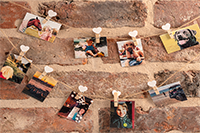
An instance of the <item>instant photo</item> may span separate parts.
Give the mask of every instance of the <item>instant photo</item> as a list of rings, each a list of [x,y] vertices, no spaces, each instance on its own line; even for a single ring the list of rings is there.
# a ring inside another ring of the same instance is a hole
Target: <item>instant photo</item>
[[[42,102],[43,102],[53,88],[57,83],[58,82],[54,79],[50,77],[46,76],[45,76],[41,79],[39,79],[39,77],[41,74],[41,73],[37,71],[34,75],[33,77],[26,86],[22,92]]]
[[[120,101],[118,102],[118,106],[116,107],[114,107],[114,101],[111,101],[111,106],[110,123],[110,127],[115,128],[132,128],[133,130],[134,126],[134,122],[135,106],[135,102],[133,101]]]
[[[131,40],[125,41],[121,41],[117,42],[118,49],[120,61],[121,62],[121,66],[124,67],[134,66],[138,65],[143,64],[145,63],[144,56],[143,48],[142,46],[141,39],[138,39],[136,40],[138,45],[137,45]]]
[[[19,26],[19,31],[26,34],[39,38],[46,41],[53,42],[54,42],[55,39],[61,26],[61,24],[48,20],[50,21],[48,21],[44,24],[41,22],[45,19],[38,16],[34,15],[30,13],[26,13],[25,17],[24,18],[20,27]]]
[[[74,44],[75,58],[79,58],[96,57],[107,57],[108,55],[107,41],[106,37],[100,37],[100,43],[96,43],[96,41],[95,37],[90,37],[92,38],[86,38],[74,39]]]
[[[159,90],[160,94],[156,95],[157,94],[153,91],[155,90],[150,90],[149,92],[155,105],[160,107],[163,106],[170,104],[179,102],[187,100],[187,98],[182,88],[181,87],[180,82],[174,82],[176,83],[169,84],[158,88],[158,92]]]
[[[88,98],[73,91],[70,95],[66,101],[63,106],[58,113],[59,116],[63,117],[76,122],[78,123],[80,122],[87,111],[91,103],[93,102],[92,99]]]
[[[173,36],[172,40],[168,34],[161,35],[160,37],[168,54],[178,51],[183,49],[188,48],[192,46],[199,45],[200,39],[200,30],[198,24],[195,24],[184,28],[173,31],[172,32]]]
[[[18,55],[12,54],[10,54],[7,58],[5,63],[1,69],[0,74],[0,78],[3,79],[12,81],[20,84],[22,81],[27,71],[31,64],[30,62],[33,62],[30,60],[28,60],[22,57],[20,61],[18,58]]]

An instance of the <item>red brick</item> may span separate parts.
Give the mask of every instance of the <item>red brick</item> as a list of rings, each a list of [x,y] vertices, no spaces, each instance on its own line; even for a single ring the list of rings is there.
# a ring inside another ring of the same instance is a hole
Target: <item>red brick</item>
[[[84,116],[81,122],[78,125],[76,122],[68,120],[64,118],[60,118],[60,117],[56,115],[59,110],[54,108],[31,108],[25,109],[19,108],[15,109],[7,108],[1,108],[0,111],[0,122],[1,120],[0,127],[0,132],[13,132],[17,133],[28,132],[39,133],[37,132],[45,133],[43,132],[50,133],[54,133],[69,132],[76,131],[81,133],[88,132],[92,132],[93,126],[93,122],[90,118],[92,111],[88,110],[86,114]]]
[[[90,95],[100,95],[109,98],[113,98],[110,88],[120,90],[118,91],[124,92],[119,96],[122,97],[128,94],[136,92],[139,92],[148,88],[147,86],[148,78],[147,74],[137,73],[130,72],[130,73],[125,72],[117,73],[103,72],[85,71],[81,71],[77,70],[79,71],[61,72],[52,72],[50,75],[63,82],[70,86],[73,86],[73,88],[78,90],[78,86],[80,85],[87,86],[88,90],[83,93]],[[59,91],[63,92],[63,94],[68,93],[63,89],[59,89]],[[144,98],[144,95],[140,95],[134,97],[140,98]],[[55,95],[51,94],[52,97],[58,97]]]
[[[1,8],[0,15],[0,28],[18,28],[15,25],[15,21],[18,19],[23,19],[26,13],[26,12],[30,12],[30,11],[25,9],[21,7],[16,5],[9,2],[2,2],[1,0],[0,5],[0,10]],[[26,8],[31,9],[31,8],[27,2],[22,2],[22,1],[20,2],[14,2],[16,3],[26,7]]]
[[[200,107],[167,107],[163,108],[150,108],[150,110],[144,113],[137,113],[140,112],[140,108],[136,108],[135,119],[135,125],[134,129],[123,129],[111,128],[109,127],[110,123],[110,109],[108,108],[101,108],[99,111],[99,130],[101,133],[110,132],[120,133],[121,132],[131,132],[135,133],[142,132],[150,132],[154,133],[155,132],[159,133],[166,132],[173,130],[177,130],[185,132],[199,132],[200,130],[200,124],[199,120],[200,112]]]
[[[154,6],[154,26],[160,28],[161,26],[167,24],[165,23],[170,23],[173,28],[176,28],[188,22],[196,17],[200,15],[200,4],[199,0],[193,1],[194,0],[190,0],[186,1],[157,1]],[[198,24],[200,24],[200,19],[198,19]]]
[[[28,96],[23,93],[22,92],[22,91],[28,82],[28,77],[26,76],[25,75],[24,79],[23,79],[21,84],[19,84],[6,80],[0,79],[0,99],[27,99],[30,97]]]
[[[147,8],[145,4],[139,1],[133,2],[118,2],[114,1],[96,2],[72,2],[74,1],[68,2],[63,2],[59,1],[61,2],[46,2],[41,5],[39,5],[39,13],[42,13],[43,15],[47,15],[47,10],[51,9],[57,12],[59,14],[54,19],[59,22],[74,27],[78,28],[83,27],[91,28],[98,27],[122,27],[126,26],[133,27],[142,27],[145,25],[145,21],[147,17]]]

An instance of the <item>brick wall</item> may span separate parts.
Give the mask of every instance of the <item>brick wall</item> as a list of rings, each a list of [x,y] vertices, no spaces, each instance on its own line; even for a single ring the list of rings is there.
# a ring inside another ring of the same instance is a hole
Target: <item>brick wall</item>
[[[190,60],[200,52],[200,46],[196,46],[170,54],[166,53],[159,36],[145,37],[142,40],[143,47],[146,60],[146,64],[128,68],[123,68],[120,66],[116,43],[124,38],[128,38],[128,31],[138,30],[140,37],[164,33],[161,26],[169,21],[174,29],[200,15],[200,0],[151,0],[129,1],[131,0],[113,1],[93,0],[95,1],[76,0],[72,1],[68,0],[52,0],[33,1],[29,0],[19,1],[15,2],[29,8],[25,9],[15,5],[7,1],[0,1],[0,28],[6,33],[18,49],[21,44],[30,46],[27,56],[38,68],[43,69],[44,65],[48,65],[54,68],[54,72],[49,75],[76,89],[81,85],[88,86],[88,91],[84,94],[91,95],[102,95],[112,100],[111,88],[122,91],[122,97],[128,94],[137,92],[148,89],[147,82],[155,78],[159,84],[186,64]],[[150,97],[146,93],[135,96],[129,98],[136,101],[135,124],[135,129],[130,129],[126,130],[122,129],[118,130],[109,128],[109,115],[110,100],[96,99],[82,121],[78,124],[68,120],[58,117],[57,113],[69,95],[71,90],[62,84],[58,83],[47,98],[43,103],[37,101],[21,92],[36,71],[35,67],[30,68],[21,84],[16,84],[9,81],[0,80],[0,132],[4,133],[20,133],[24,132],[41,133],[87,132],[91,133],[104,132],[169,132],[200,132],[200,56],[194,60],[194,61],[179,72],[165,84],[171,83],[179,80],[189,100],[180,103],[174,104],[159,108],[154,105]],[[26,12],[31,12],[27,9],[31,9],[36,13],[47,15],[46,12],[50,9],[55,10],[59,15],[53,19],[68,26],[63,25],[54,43],[47,42],[16,32]],[[108,37],[108,50],[109,57],[89,59],[87,64],[83,65],[83,59],[75,59],[73,49],[73,38],[78,37],[94,36],[91,29],[100,25],[103,29],[101,35]],[[0,65],[2,66],[9,52],[17,53],[2,33],[0,31]],[[196,21],[200,26],[200,18]]]

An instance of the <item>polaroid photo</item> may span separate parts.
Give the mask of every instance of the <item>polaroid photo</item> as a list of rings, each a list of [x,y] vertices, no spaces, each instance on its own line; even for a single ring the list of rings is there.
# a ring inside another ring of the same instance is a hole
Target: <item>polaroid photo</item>
[[[111,101],[111,106],[110,123],[110,127],[113,128],[132,128],[132,129],[134,128],[135,106],[135,101],[120,101],[118,102],[118,106],[116,107],[114,107],[114,101]]]
[[[174,38],[172,40],[168,34],[166,34],[160,35],[160,37],[168,54],[184,49],[192,46],[198,45],[200,41],[200,30],[198,24],[195,24],[184,28],[173,31],[172,32]]]
[[[79,38],[74,39],[74,44],[75,58],[79,58],[96,57],[106,57],[108,56],[108,52],[107,41],[106,37],[100,37],[100,43],[96,43],[96,41],[95,37],[91,37],[89,38],[83,38],[77,39]]]
[[[170,104],[179,102],[187,100],[187,98],[182,88],[181,87],[180,82],[177,82],[163,86],[159,87],[158,90],[160,93],[159,95],[155,95],[157,94],[153,91],[155,90],[150,90],[149,93],[152,98],[153,101],[155,105],[160,107],[163,106]]]
[[[0,74],[0,78],[3,79],[12,81],[20,84],[22,81],[31,64],[32,60],[26,59],[22,57],[21,60],[18,60],[19,55],[11,54],[7,57],[6,61],[1,69]]]
[[[91,103],[92,105],[93,101],[93,100],[77,93],[73,91],[65,102],[63,106],[58,113],[59,116],[63,117],[76,122],[79,123],[82,119],[84,115],[87,111]]]
[[[43,73],[41,73],[37,71],[34,75],[33,77],[26,86],[23,90],[22,92],[42,102],[43,102],[48,95],[56,84],[57,84],[57,80],[54,79],[50,77],[46,76],[45,76],[41,79],[39,79],[39,76]]]
[[[61,24],[48,20],[50,21],[48,21],[44,24],[41,22],[45,19],[44,18],[34,15],[30,13],[26,13],[26,14],[22,22],[22,23],[19,28],[19,31],[26,34],[39,38],[46,41],[53,42],[54,42],[55,39],[57,34],[61,27]]]
[[[138,45],[136,46],[133,41],[134,40],[121,41],[117,42],[118,49],[119,55],[120,60],[122,68],[123,67],[131,66],[135,66],[138,65],[143,64],[145,63],[144,56],[143,48],[142,46],[141,39],[136,39]]]

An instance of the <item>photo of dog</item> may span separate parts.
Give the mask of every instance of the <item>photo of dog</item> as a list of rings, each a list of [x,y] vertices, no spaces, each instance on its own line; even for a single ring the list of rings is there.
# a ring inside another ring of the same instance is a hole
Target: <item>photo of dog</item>
[[[61,26],[61,24],[51,21],[48,21],[44,24],[41,22],[45,19],[38,16],[28,13],[26,13],[26,14],[23,21],[22,22],[19,28],[19,31],[26,34],[39,38],[46,41],[53,42],[54,42],[55,39]]]
[[[173,38],[169,38],[171,37],[167,34],[160,35],[160,37],[168,54],[178,51],[183,49],[188,48],[192,46],[198,45],[200,41],[200,30],[198,24],[195,24],[184,28],[173,31],[172,32]]]
[[[149,93],[152,98],[153,101],[155,105],[160,107],[163,106],[164,106],[175,103],[187,100],[187,98],[180,84],[180,82],[177,82],[163,86],[159,87],[158,90],[160,94],[157,95],[154,91],[155,90],[150,90]]]
[[[141,41],[142,40],[138,39],[137,40],[138,45],[136,46],[132,40],[127,41],[123,41],[117,42],[119,53],[120,60],[122,67],[129,66],[133,66],[143,64],[145,63],[144,59],[144,55],[142,46]]]
[[[176,40],[178,45],[180,48],[181,49],[182,49],[193,46],[199,44],[199,43],[196,38],[195,35],[198,33],[194,30],[188,29],[181,29],[183,30],[176,31],[174,35],[174,39]]]

